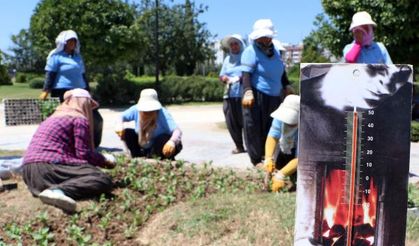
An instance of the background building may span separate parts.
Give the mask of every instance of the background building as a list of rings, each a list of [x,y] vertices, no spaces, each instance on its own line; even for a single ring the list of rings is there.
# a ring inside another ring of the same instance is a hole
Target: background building
[[[303,49],[303,44],[301,43],[297,45],[283,44],[284,48],[285,46],[285,51],[283,57],[284,63],[286,63],[287,67],[293,66],[294,64],[302,62],[301,61]]]

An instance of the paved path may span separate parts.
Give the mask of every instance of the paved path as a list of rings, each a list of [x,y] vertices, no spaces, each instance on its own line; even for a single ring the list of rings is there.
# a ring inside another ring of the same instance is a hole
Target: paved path
[[[235,147],[224,124],[224,118],[221,104],[214,104],[212,105],[174,106],[169,106],[168,109],[183,132],[183,149],[177,158],[190,162],[197,163],[210,162],[215,166],[224,166],[236,168],[251,168],[252,166],[248,157],[247,153],[232,155],[231,150]],[[3,105],[0,105],[0,119],[3,121],[0,125],[0,149],[10,150],[25,149],[29,143],[31,138],[38,125],[16,126],[4,126],[4,118]],[[114,122],[123,109],[104,109],[100,109],[104,122],[103,134],[101,147],[110,151],[120,151],[125,148],[114,132]],[[419,143],[411,143],[410,164],[410,173],[418,175],[418,177],[412,177],[410,180],[415,182],[419,180]]]

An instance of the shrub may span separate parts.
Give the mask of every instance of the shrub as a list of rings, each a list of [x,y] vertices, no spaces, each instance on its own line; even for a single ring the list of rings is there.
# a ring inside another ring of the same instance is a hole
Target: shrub
[[[411,141],[414,142],[419,142],[419,121],[412,121],[411,126]]]
[[[296,94],[299,94],[299,89],[300,71],[300,64],[295,64],[295,65],[289,68],[287,72],[287,75],[292,87],[294,88]]]
[[[40,77],[34,77],[36,78],[32,78],[29,82],[29,87],[35,89],[42,89],[44,85],[44,78]]]
[[[183,77],[177,76],[168,76],[161,82],[160,91],[160,97],[163,102],[168,103],[178,103],[196,101],[221,101],[223,95],[224,87],[218,80],[218,78],[198,76]]]
[[[139,82],[135,79],[131,81],[131,77],[126,76],[126,71],[123,69],[116,69],[96,76],[98,84],[96,88],[93,92],[94,96],[98,98],[99,102],[103,105],[125,105],[137,101],[141,90],[145,88],[153,88],[155,85],[154,80],[147,80]]]
[[[27,77],[25,73],[18,72],[16,75],[15,82],[18,83],[26,83],[28,81]]]
[[[126,70],[112,71],[114,72],[102,74],[96,77],[98,85],[94,93],[102,105],[123,105],[130,104],[137,101],[141,90],[147,88],[156,88],[159,92],[159,99],[164,103],[179,103],[197,101],[221,101],[222,99],[224,87],[218,80],[218,78],[198,76],[185,77],[177,76],[167,76],[162,79],[158,89],[156,85],[154,77],[134,77],[126,74]]]
[[[0,85],[12,85],[11,79],[8,74],[7,71],[6,67],[2,65],[0,65]]]

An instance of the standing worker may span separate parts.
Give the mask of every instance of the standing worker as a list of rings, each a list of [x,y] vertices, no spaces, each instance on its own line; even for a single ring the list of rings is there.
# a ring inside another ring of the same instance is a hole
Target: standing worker
[[[61,103],[63,102],[63,98],[66,91],[77,88],[85,89],[85,90],[90,91],[89,84],[85,72],[85,68],[83,59],[80,53],[80,43],[77,34],[72,30],[61,31],[55,41],[56,45],[55,49],[51,50],[47,58],[47,62],[45,67],[46,73],[46,77],[43,89],[39,99],[45,100],[50,93],[52,97],[58,97]],[[96,147],[98,147],[101,141],[103,123],[103,119],[96,108],[93,112],[94,122],[94,142]]]
[[[241,58],[242,78],[244,92],[242,102],[243,110],[244,132],[246,147],[252,164],[258,167],[262,167],[263,152],[263,148],[272,120],[270,115],[280,104],[283,93],[283,87],[281,81],[285,68],[278,51],[273,45],[272,40],[276,33],[271,19],[259,19],[254,23],[252,33],[248,36],[252,42],[244,51]]]
[[[347,63],[363,63],[370,64],[374,63],[385,64],[393,64],[390,56],[385,46],[380,42],[374,42],[374,28],[376,27],[376,23],[372,19],[369,13],[362,11],[354,14],[352,20],[349,30],[353,32],[354,41],[350,44],[346,45],[343,51],[343,55]]]
[[[227,127],[232,138],[236,146],[236,147],[231,153],[236,154],[245,152],[243,144],[243,118],[241,100],[242,94],[241,75],[242,73],[240,69],[241,55],[245,46],[244,42],[241,36],[237,34],[225,37],[221,42],[222,47],[228,50],[228,54],[225,58],[218,78],[224,83],[226,88],[225,90],[223,106],[223,110],[225,117]]]

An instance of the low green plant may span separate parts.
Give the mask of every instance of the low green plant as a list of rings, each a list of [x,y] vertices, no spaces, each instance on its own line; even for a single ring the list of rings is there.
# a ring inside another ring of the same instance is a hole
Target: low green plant
[[[414,142],[419,142],[419,122],[417,121],[412,121],[411,126],[411,141]]]
[[[84,230],[86,230],[82,227],[80,227],[75,224],[71,224],[66,230],[70,239],[71,240],[77,243],[77,245],[90,245],[90,240],[91,242],[92,236],[89,234],[84,234]]]
[[[22,241],[22,229],[15,223],[10,224],[5,226],[7,227],[3,228],[6,232],[8,236],[12,239],[17,241],[20,242]]]
[[[46,211],[41,211],[36,217],[37,220],[43,224],[46,225],[48,224],[48,212]]]
[[[100,220],[99,222],[99,226],[102,230],[106,230],[109,224],[112,219],[112,215],[113,216],[111,212],[107,212]]]
[[[48,243],[54,241],[54,233],[52,233],[50,232],[50,228],[46,227],[41,227],[43,228],[39,228],[38,230],[33,232],[32,235],[33,239],[36,241],[37,245],[41,245],[44,246],[51,245]]]
[[[409,183],[408,188],[408,207],[419,207],[419,186],[415,184]]]
[[[44,120],[54,112],[56,108],[60,103],[58,99],[50,99],[48,100],[39,100],[38,102],[39,108],[41,112],[42,118]]]

